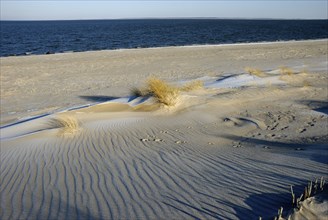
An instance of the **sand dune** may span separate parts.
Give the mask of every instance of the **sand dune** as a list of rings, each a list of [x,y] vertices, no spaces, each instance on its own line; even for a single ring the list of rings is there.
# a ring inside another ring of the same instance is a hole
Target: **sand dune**
[[[277,213],[277,209],[283,205],[285,217],[291,209],[290,185],[294,185],[294,192],[300,195],[307,181],[322,176],[327,177],[327,120],[327,65],[322,50],[327,41],[290,43],[286,46],[302,49],[313,44],[312,59],[300,58],[296,54],[288,61],[298,65],[288,66],[296,72],[292,75],[281,76],[278,65],[273,68],[267,63],[261,63],[266,76],[260,77],[236,70],[214,75],[198,73],[178,77],[170,83],[179,84],[193,80],[202,80],[205,87],[195,91],[181,92],[176,106],[166,107],[158,104],[150,97],[133,97],[126,95],[101,99],[101,103],[91,102],[87,105],[66,97],[62,100],[72,100],[77,107],[66,105],[48,114],[4,124],[1,130],[1,204],[0,219],[258,219],[260,215],[265,219],[272,219]],[[78,123],[78,129],[71,133],[50,121],[61,116],[74,118]],[[179,52],[192,49],[204,54],[211,53],[213,47],[197,48],[174,48]],[[304,210],[293,216],[305,215],[316,209],[309,201],[304,201]],[[76,57],[96,55],[92,54],[52,55],[43,59],[56,60],[63,56]],[[323,218],[327,215],[326,196],[319,203],[322,211],[317,215]],[[3,59],[4,63],[16,62],[20,65],[33,57]],[[214,64],[213,59],[204,55],[205,66],[196,66],[200,69]],[[283,44],[273,44],[272,50],[280,50]],[[302,62],[307,62],[307,73],[302,72]],[[151,50],[157,57],[161,51],[172,49]],[[147,50],[132,50],[131,54],[140,53]],[[122,50],[122,58],[131,53]],[[242,45],[234,49],[243,51]],[[129,84],[124,87],[129,92]],[[99,52],[97,57],[106,52]],[[257,45],[259,51],[262,46]]]

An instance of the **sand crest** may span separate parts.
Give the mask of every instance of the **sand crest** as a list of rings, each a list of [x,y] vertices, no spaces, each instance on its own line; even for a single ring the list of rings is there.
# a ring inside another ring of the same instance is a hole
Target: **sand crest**
[[[295,193],[300,194],[308,180],[323,176],[327,180],[327,142],[327,93],[327,40],[217,47],[193,47],[108,51],[23,57],[1,58],[1,62],[2,108],[0,187],[1,197],[0,219],[258,219],[260,215],[265,219],[273,218],[282,205],[285,217],[291,209],[290,185],[294,186]],[[156,102],[153,97],[132,97],[130,91],[133,86],[142,86],[150,74],[158,76],[176,86],[195,80],[202,80],[204,87],[190,91],[180,91],[174,106],[165,106]],[[327,214],[326,197],[322,196],[319,206],[311,207],[315,203],[305,200],[302,211],[294,215],[309,215],[314,209],[319,217],[324,219]],[[252,75],[243,69],[248,66],[259,68],[264,72],[263,76]],[[283,64],[293,70],[293,74],[282,74],[279,70]],[[22,79],[17,87],[10,88],[18,79]],[[32,107],[38,110],[27,111]],[[68,79],[60,84],[63,78]]]

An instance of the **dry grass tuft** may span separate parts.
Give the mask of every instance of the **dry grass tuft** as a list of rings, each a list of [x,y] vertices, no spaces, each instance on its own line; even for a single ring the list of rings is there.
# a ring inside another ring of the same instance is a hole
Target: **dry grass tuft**
[[[77,132],[80,128],[80,123],[75,117],[71,116],[66,116],[60,115],[55,118],[50,119],[50,123],[51,127],[55,128],[59,128],[61,134],[73,134]]]
[[[303,87],[307,88],[312,86],[311,85],[307,80],[304,80],[303,83]]]
[[[323,176],[320,179],[316,177],[315,181],[309,181],[307,185],[304,188],[304,190],[300,197],[296,197],[292,185],[290,186],[291,194],[292,199],[291,204],[294,212],[297,211],[301,210],[302,206],[302,201],[306,200],[306,199],[316,195],[321,192],[323,192],[327,190],[326,181]],[[278,216],[275,216],[274,220],[275,219],[279,220],[282,219],[290,219],[291,214],[285,218],[283,216],[283,207],[278,208]],[[259,217],[260,220],[263,217]]]
[[[139,97],[150,96],[155,97],[158,102],[167,106],[173,106],[177,103],[179,94],[181,92],[187,92],[203,88],[204,86],[202,81],[198,80],[193,81],[186,84],[180,87],[177,87],[170,85],[164,81],[159,79],[155,77],[152,77],[147,80],[146,85],[145,87],[140,89],[135,87],[131,89],[131,95]]]
[[[265,74],[262,70],[253,68],[251,67],[246,67],[245,70],[246,72],[254,76],[263,77],[265,76]]]
[[[247,72],[251,75],[254,75],[260,77],[264,77],[265,75],[265,74],[262,70],[249,67],[246,67],[245,70]]]
[[[196,90],[200,89],[204,87],[204,83],[203,82],[199,80],[194,80],[196,81],[192,81],[188,83],[187,83],[180,88],[181,91],[187,92]]]
[[[179,89],[175,87],[171,86],[164,81],[153,77],[151,78],[149,78],[147,82],[147,86],[149,94],[156,98],[158,102],[163,104],[167,106],[174,106],[177,102],[179,94]]]
[[[300,72],[301,75],[306,76],[309,74],[308,70],[306,69],[302,69]]]
[[[282,66],[282,67],[279,68],[280,72],[282,75],[286,75],[290,76],[294,74],[294,71],[291,69],[287,67]]]

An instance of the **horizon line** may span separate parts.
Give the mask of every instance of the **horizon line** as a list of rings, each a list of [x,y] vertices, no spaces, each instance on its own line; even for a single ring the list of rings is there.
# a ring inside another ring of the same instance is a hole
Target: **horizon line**
[[[237,17],[141,17],[135,18],[131,17],[133,18],[96,18],[76,19],[0,19],[0,21],[82,21],[111,20],[168,20],[172,19],[179,20],[197,19],[202,20],[202,19],[217,20],[328,20],[328,18],[257,18]]]

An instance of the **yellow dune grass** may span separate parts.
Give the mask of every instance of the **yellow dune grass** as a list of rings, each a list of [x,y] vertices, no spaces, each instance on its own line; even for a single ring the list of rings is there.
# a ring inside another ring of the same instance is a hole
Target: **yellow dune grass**
[[[72,116],[62,115],[58,115],[57,117],[53,118],[51,118],[49,122],[51,126],[51,127],[60,129],[60,134],[73,134],[79,130],[80,128],[80,123],[76,118]]]
[[[264,77],[265,75],[265,74],[262,70],[250,67],[245,67],[245,71],[249,73],[250,75],[254,75],[260,77]]]
[[[149,78],[147,82],[147,86],[149,93],[150,94],[154,97],[155,97],[158,102],[168,106],[174,106],[176,103],[178,99],[179,93],[179,89],[175,87],[170,85],[164,81],[153,77],[151,78]]]

